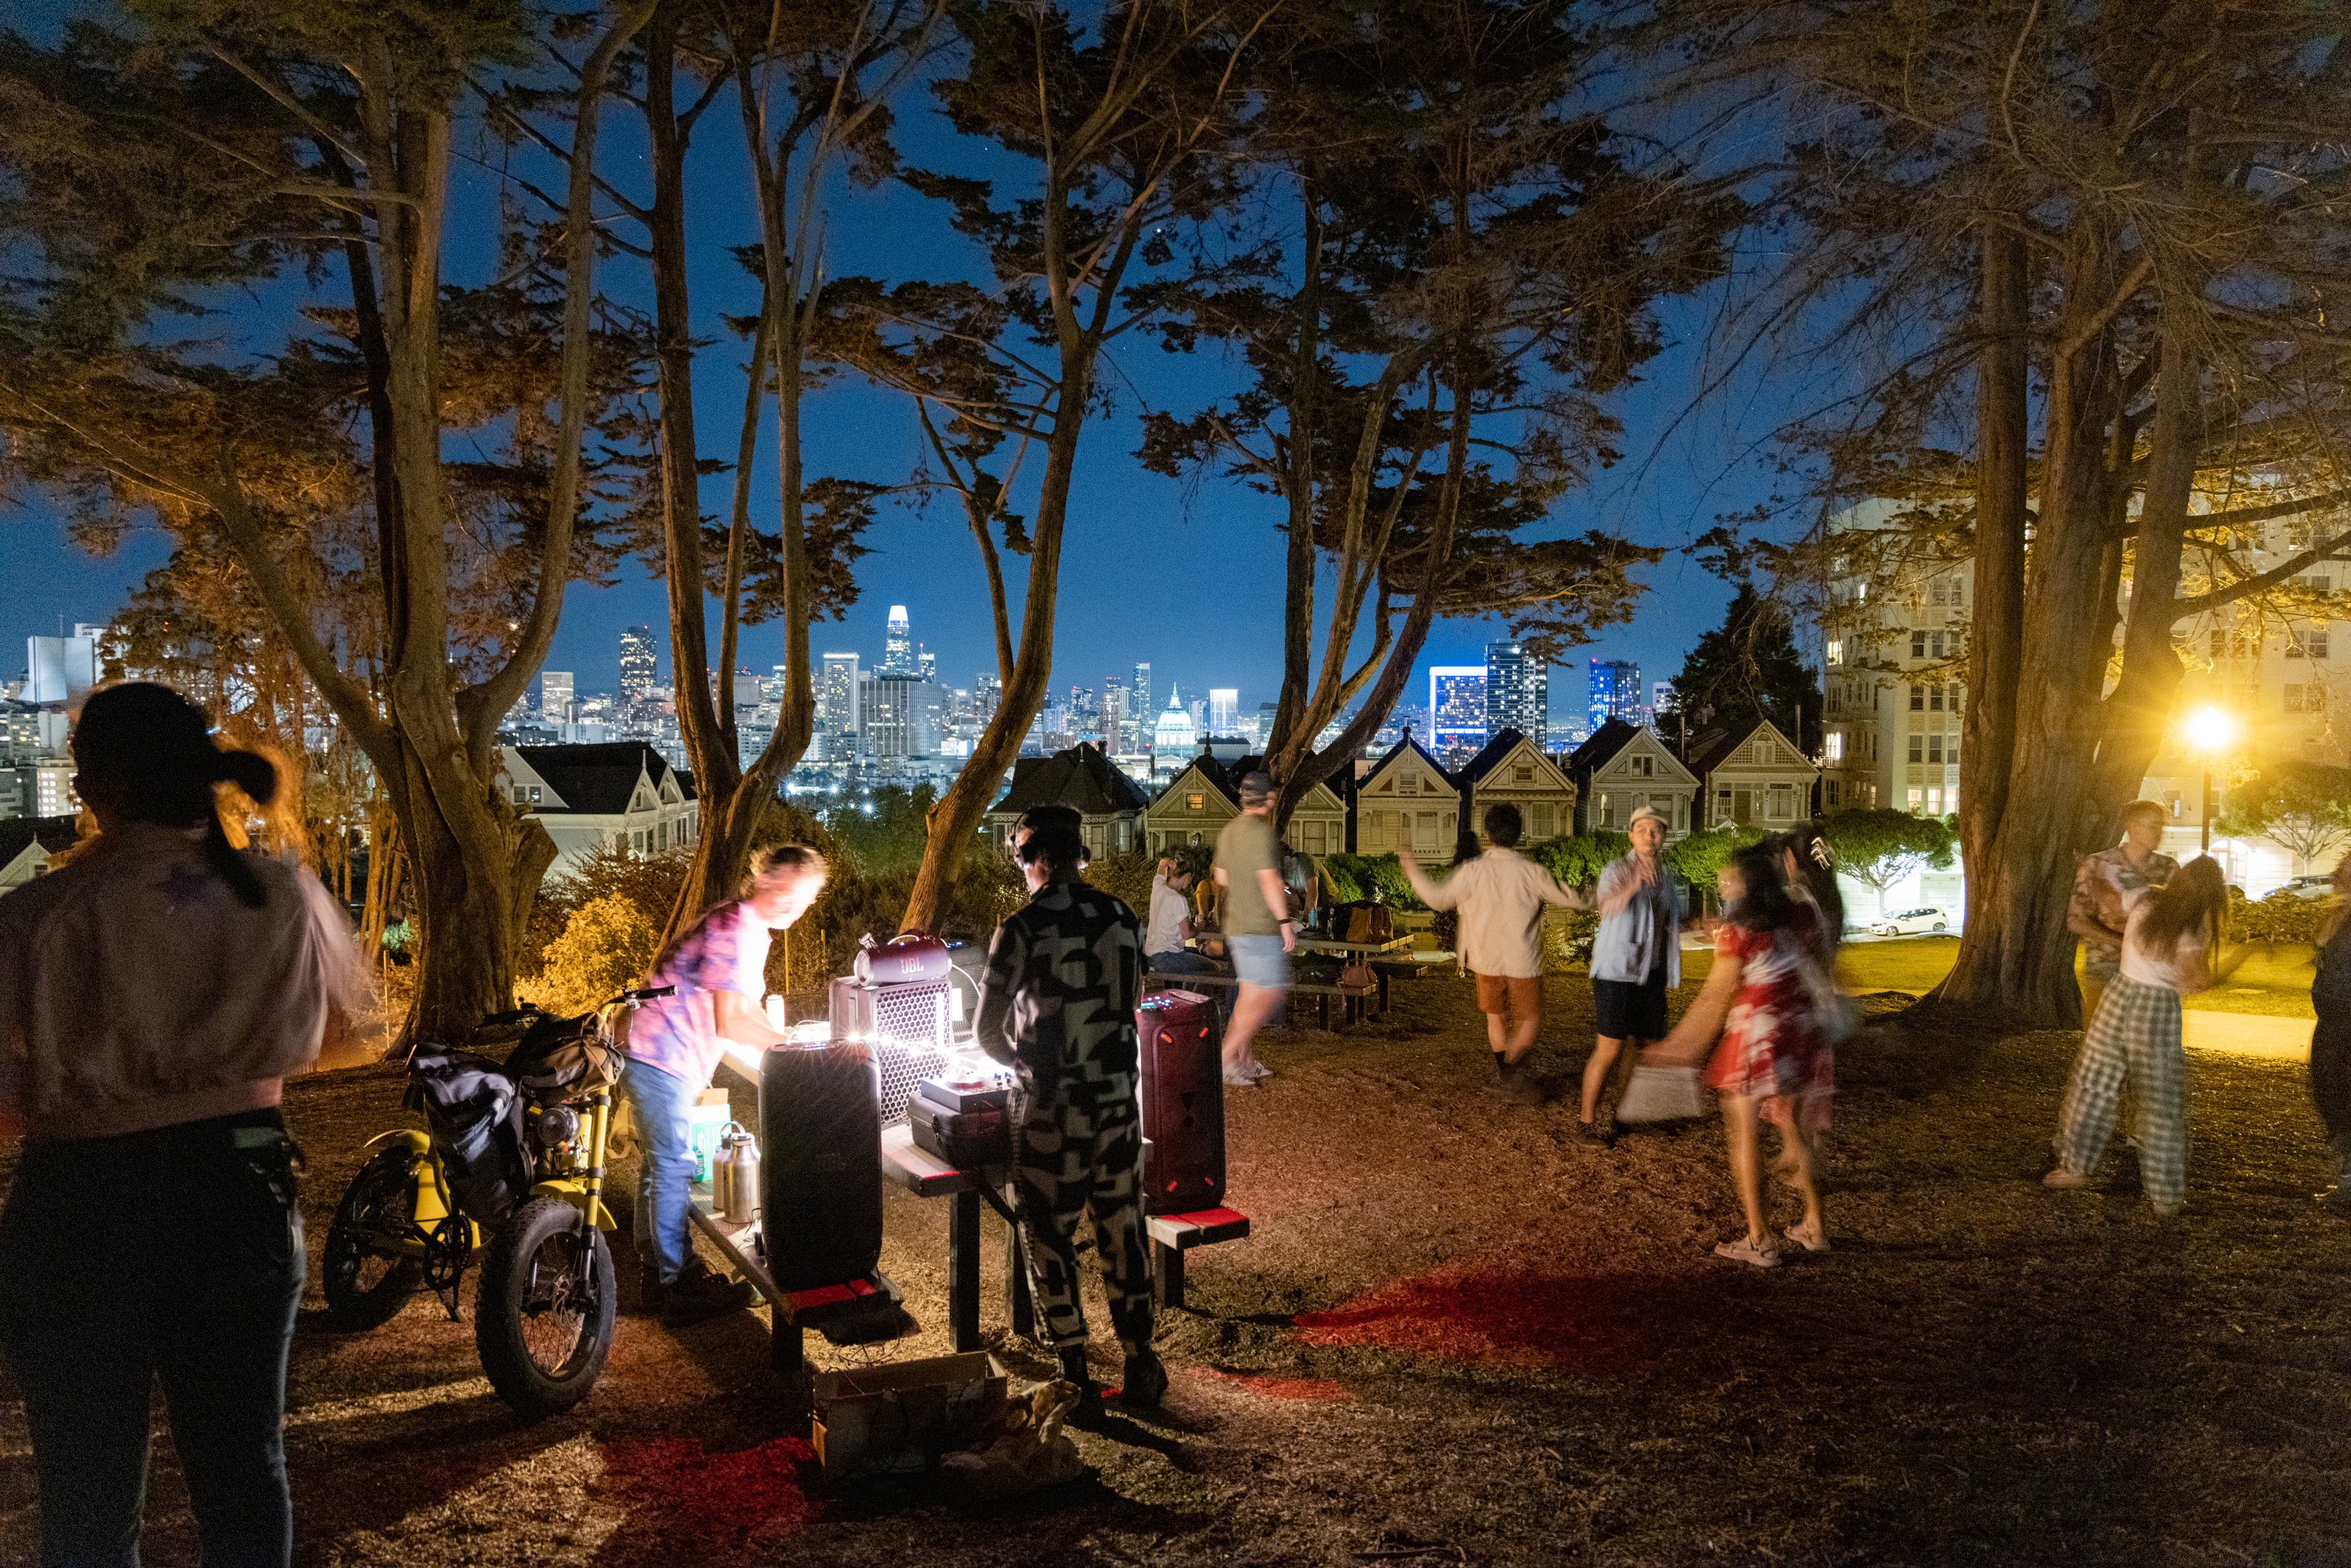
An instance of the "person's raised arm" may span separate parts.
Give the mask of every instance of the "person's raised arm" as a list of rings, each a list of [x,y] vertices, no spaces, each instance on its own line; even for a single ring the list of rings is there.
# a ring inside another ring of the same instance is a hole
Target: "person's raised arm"
[[[768,1049],[790,1044],[789,1037],[773,1028],[768,1021],[758,1000],[739,991],[728,989],[712,992],[715,1028],[726,1060],[754,1083],[760,1081],[762,1054]]]
[[[1449,877],[1443,883],[1437,882],[1426,875],[1408,849],[1401,848],[1397,851],[1399,865],[1416,897],[1432,909],[1449,910],[1456,907],[1458,898]]]
[[[1593,896],[1562,883],[1556,876],[1546,872],[1535,881],[1535,891],[1541,899],[1552,904],[1573,909],[1589,910],[1594,907],[1596,901]]]
[[[1597,886],[1597,908],[1604,917],[1623,913],[1655,878],[1644,874],[1645,869],[1620,860],[1611,862],[1603,872]]]

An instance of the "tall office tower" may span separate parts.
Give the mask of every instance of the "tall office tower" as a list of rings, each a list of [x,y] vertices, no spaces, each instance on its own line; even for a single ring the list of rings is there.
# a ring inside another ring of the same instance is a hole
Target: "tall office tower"
[[[992,721],[1001,704],[1002,694],[1000,674],[982,672],[977,678],[973,695],[975,717],[983,723]]]
[[[620,661],[619,695],[623,705],[645,702],[657,683],[657,652],[652,631],[646,625],[625,628],[620,637]]]
[[[542,719],[553,725],[571,722],[576,716],[573,673],[566,671],[542,670],[540,677],[541,691],[540,710]]]
[[[1489,737],[1509,727],[1541,744],[1548,720],[1548,666],[1528,656],[1517,641],[1501,641],[1487,644],[1486,727]]]
[[[1152,730],[1155,714],[1150,695],[1153,689],[1151,683],[1152,666],[1149,662],[1138,662],[1134,666],[1130,688],[1134,694],[1132,706],[1136,723],[1136,750],[1150,749]]]
[[[884,657],[880,669],[885,672],[911,674],[917,674],[914,643],[911,635],[907,610],[902,603],[890,607],[885,639]]]
[[[1114,756],[1127,753],[1130,730],[1130,716],[1127,711],[1127,693],[1121,676],[1112,675],[1104,678],[1101,708],[1101,723],[1106,750]]]
[[[1278,703],[1260,703],[1252,721],[1243,728],[1245,737],[1262,750],[1271,739],[1279,710]]]
[[[850,652],[824,653],[822,680],[817,694],[817,723],[821,729],[835,735],[857,734],[860,720],[858,692],[860,676],[858,653]]]
[[[1433,747],[1442,761],[1445,752],[1476,753],[1487,740],[1487,671],[1485,666],[1430,666],[1430,735]]]
[[[925,682],[935,682],[935,657],[927,648],[918,645],[916,669]]]
[[[1219,737],[1236,737],[1238,733],[1238,693],[1237,688],[1211,688],[1208,695],[1208,734]]]
[[[1588,664],[1588,698],[1590,727],[1594,731],[1613,716],[1636,726],[1642,724],[1643,697],[1639,667],[1633,662],[1592,660]]]
[[[759,682],[762,703],[780,706],[789,685],[788,667],[782,664],[771,666],[771,674]]]

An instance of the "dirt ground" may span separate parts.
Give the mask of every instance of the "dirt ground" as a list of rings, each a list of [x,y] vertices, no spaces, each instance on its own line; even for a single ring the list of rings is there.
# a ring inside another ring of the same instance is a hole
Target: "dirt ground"
[[[1718,1124],[1630,1135],[1605,1151],[1573,1140],[1573,1105],[1501,1106],[1466,982],[1441,976],[1400,987],[1390,1020],[1335,1034],[1290,1030],[1263,1045],[1278,1077],[1230,1098],[1231,1191],[1255,1235],[1192,1255],[1189,1310],[1161,1321],[1174,1385],[1163,1412],[1077,1438],[1095,1474],[1066,1488],[977,1511],[946,1507],[919,1478],[825,1492],[770,1381],[764,1312],[675,1331],[627,1316],[599,1390],[571,1416],[526,1426],[487,1391],[466,1323],[422,1297],[384,1330],[348,1336],[327,1327],[315,1288],[318,1242],[366,1135],[401,1121],[398,1076],[377,1069],[298,1082],[287,1111],[311,1157],[312,1290],[293,1346],[288,1441],[302,1563],[319,1568],[439,1568],[452,1564],[1352,1564],[1366,1563],[2351,1563],[2351,1229],[2311,1201],[2324,1170],[2299,1064],[2199,1051],[2190,1206],[2177,1222],[2150,1217],[2126,1149],[2110,1155],[2096,1191],[2056,1194],[2038,1186],[2074,1035],[1970,1041],[1872,1028],[1843,1051],[1828,1206],[1834,1251],[1767,1272],[1714,1260],[1708,1249],[1738,1228]],[[889,1359],[944,1353],[946,1207],[891,1190],[884,1260],[925,1332],[878,1351]],[[0,1384],[0,1564],[31,1561],[38,1526],[22,1413]],[[1591,1038],[1585,983],[1552,980],[1544,1071],[1563,1094]],[[148,1562],[169,1568],[196,1561],[183,1490],[164,1444],[149,1510]],[[1043,1360],[1005,1338],[1002,1304],[990,1291],[982,1326],[1015,1372],[1041,1373]],[[1000,1268],[1001,1230],[988,1219],[988,1278]],[[862,1359],[810,1340],[822,1365]]]

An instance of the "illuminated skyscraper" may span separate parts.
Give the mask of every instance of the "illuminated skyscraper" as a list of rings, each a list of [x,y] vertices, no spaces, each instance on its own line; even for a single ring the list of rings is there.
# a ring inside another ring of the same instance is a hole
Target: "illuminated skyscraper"
[[[1472,754],[1483,747],[1487,738],[1487,669],[1481,666],[1430,666],[1430,746],[1442,760],[1448,750]]]
[[[1208,695],[1207,729],[1210,735],[1219,737],[1233,737],[1238,735],[1238,693],[1237,688],[1211,688]]]
[[[860,715],[858,699],[859,655],[852,653],[827,653],[823,657],[823,673],[817,695],[817,727],[832,735],[852,735],[858,732]]]
[[[1636,726],[1642,725],[1645,702],[1638,665],[1633,662],[1592,660],[1588,664],[1588,696],[1590,726],[1595,732],[1608,718],[1616,717]]]
[[[657,651],[652,630],[644,625],[625,628],[620,637],[620,662],[619,695],[624,705],[641,703],[648,700],[657,683]]]
[[[1130,688],[1132,692],[1133,746],[1135,752],[1150,752],[1154,746],[1154,712],[1150,699],[1152,665],[1147,661],[1134,664]]]
[[[566,671],[542,670],[540,676],[541,691],[540,713],[546,722],[559,724],[569,722],[576,716],[573,673]]]
[[[890,608],[885,638],[884,657],[880,671],[912,674],[918,673],[906,605],[897,604]]]
[[[1494,642],[1487,644],[1485,709],[1488,737],[1511,727],[1541,746],[1548,723],[1548,674],[1546,665],[1527,656],[1517,641]]]

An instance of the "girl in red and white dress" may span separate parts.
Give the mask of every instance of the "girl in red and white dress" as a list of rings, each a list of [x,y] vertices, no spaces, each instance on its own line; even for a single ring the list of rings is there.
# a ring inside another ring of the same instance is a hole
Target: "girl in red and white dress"
[[[1705,988],[1679,1025],[1654,1054],[1662,1060],[1696,1062],[1710,1043],[1715,1046],[1704,1081],[1720,1092],[1732,1174],[1748,1228],[1743,1238],[1717,1246],[1716,1255],[1757,1266],[1776,1266],[1780,1256],[1764,1212],[1759,1128],[1767,1118],[1782,1126],[1790,1180],[1804,1202],[1803,1220],[1784,1233],[1805,1250],[1826,1250],[1827,1241],[1815,1172],[1818,1140],[1829,1124],[1834,1082],[1834,1052],[1817,1018],[1823,917],[1813,901],[1791,896],[1780,854],[1760,844],[1740,852],[1717,875],[1725,915],[1718,932],[1715,963]]]

